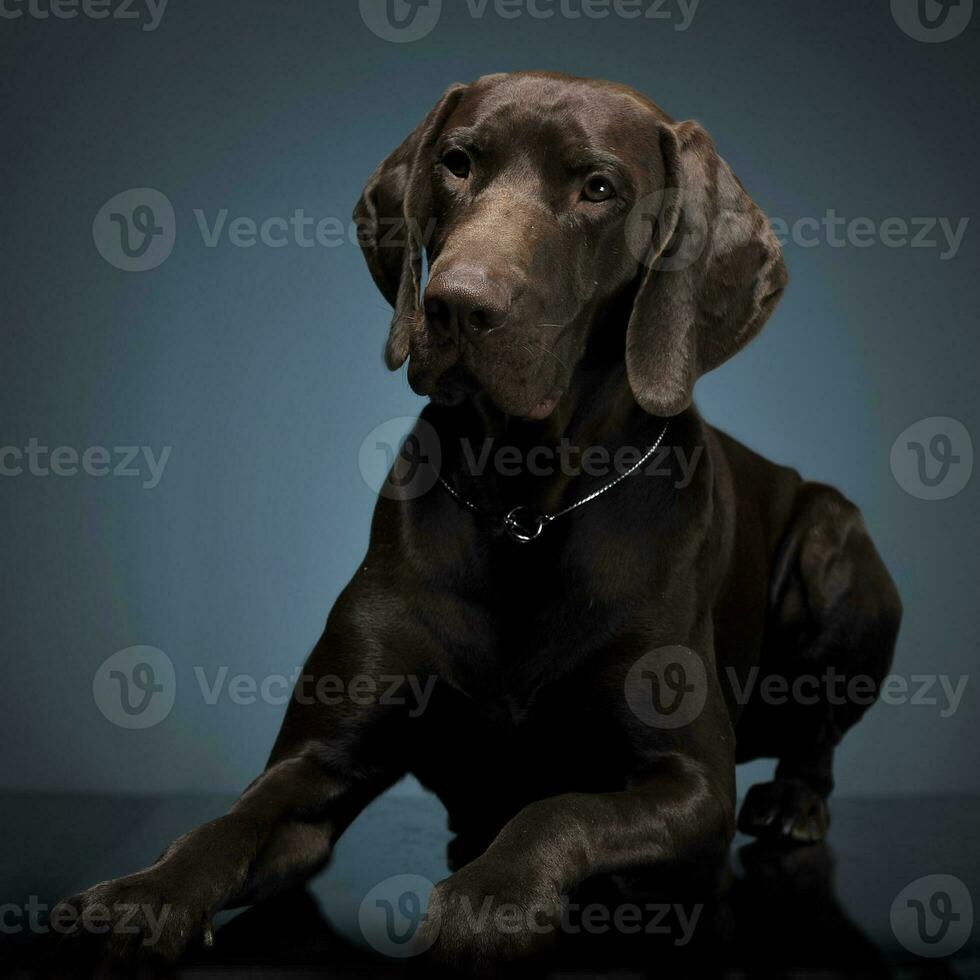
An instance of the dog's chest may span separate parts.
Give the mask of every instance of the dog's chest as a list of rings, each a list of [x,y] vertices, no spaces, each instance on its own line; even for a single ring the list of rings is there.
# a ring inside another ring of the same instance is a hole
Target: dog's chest
[[[427,785],[446,796],[484,800],[488,807],[514,799],[523,801],[568,790],[598,791],[620,776],[619,763],[629,755],[618,740],[620,727],[610,713],[608,698],[598,692],[592,669],[575,669],[563,676],[531,677],[511,670],[484,675],[467,667],[455,672],[451,682],[436,683],[426,712],[418,720],[421,745],[431,750],[419,752],[416,774]]]
[[[441,652],[444,678],[473,702],[483,715],[503,727],[518,727],[528,722],[538,706],[542,691],[575,673],[593,651],[615,634],[622,621],[622,607],[600,589],[587,569],[564,554],[535,549],[534,543],[526,546],[513,545],[496,560],[471,569],[455,603],[457,614],[453,630],[442,630],[445,645]]]

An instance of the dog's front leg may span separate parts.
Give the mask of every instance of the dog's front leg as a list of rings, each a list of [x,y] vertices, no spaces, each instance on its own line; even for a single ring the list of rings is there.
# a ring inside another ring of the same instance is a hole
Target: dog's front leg
[[[484,854],[435,887],[421,932],[422,948],[431,945],[433,958],[442,966],[475,974],[492,971],[502,960],[519,959],[547,951],[561,935],[566,898],[581,884],[596,875],[643,873],[656,875],[657,870],[689,865],[692,872],[709,870],[705,886],[715,882],[734,832],[733,765],[729,774],[677,753],[662,758],[649,772],[632,780],[624,790],[610,793],[571,793],[530,803],[509,821]]]
[[[323,866],[337,837],[365,804],[405,772],[407,712],[400,699],[387,697],[390,676],[412,676],[407,665],[409,642],[389,643],[385,637],[397,635],[376,602],[377,584],[354,580],[333,608],[324,633],[304,668],[267,767],[226,814],[195,829],[174,842],[153,865],[134,874],[102,883],[66,901],[54,913],[62,924],[74,924],[67,934],[71,955],[91,956],[94,960],[177,959],[188,946],[210,938],[210,919],[217,910],[253,902],[304,880]],[[396,602],[391,599],[385,608],[394,615]]]

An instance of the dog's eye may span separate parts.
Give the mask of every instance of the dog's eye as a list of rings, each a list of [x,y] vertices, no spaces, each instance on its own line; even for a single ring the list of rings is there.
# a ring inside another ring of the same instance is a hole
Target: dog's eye
[[[468,176],[470,171],[470,160],[467,154],[463,150],[449,150],[442,158],[443,165],[455,176],[462,179]]]
[[[587,200],[594,202],[600,202],[605,201],[615,196],[615,190],[611,182],[608,178],[597,175],[590,178],[583,187],[582,196]]]

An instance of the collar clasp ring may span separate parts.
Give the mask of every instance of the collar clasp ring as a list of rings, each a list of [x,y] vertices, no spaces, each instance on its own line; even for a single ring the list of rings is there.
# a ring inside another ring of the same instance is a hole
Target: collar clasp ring
[[[504,527],[511,539],[519,543],[527,543],[536,539],[542,532],[545,522],[544,518],[540,516],[532,516],[529,508],[523,505],[519,505],[511,510],[503,520]]]

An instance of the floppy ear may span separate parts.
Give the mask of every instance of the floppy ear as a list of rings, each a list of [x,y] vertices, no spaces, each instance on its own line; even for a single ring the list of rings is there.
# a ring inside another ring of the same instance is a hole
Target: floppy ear
[[[753,202],[726,163],[717,155],[711,138],[699,124],[692,122],[661,125],[661,148],[665,166],[664,192],[655,197],[660,206],[645,262],[646,270],[634,302],[626,340],[627,373],[635,398],[646,411],[659,416],[674,416],[690,404],[695,381],[743,348],[761,330],[789,280],[779,245],[765,215]]]
[[[431,149],[466,85],[453,85],[402,144],[385,159],[371,176],[353,213],[361,249],[376,285],[395,310],[385,350],[385,363],[395,371],[408,357],[411,326],[420,313],[421,260],[431,214],[431,199],[429,175]]]

